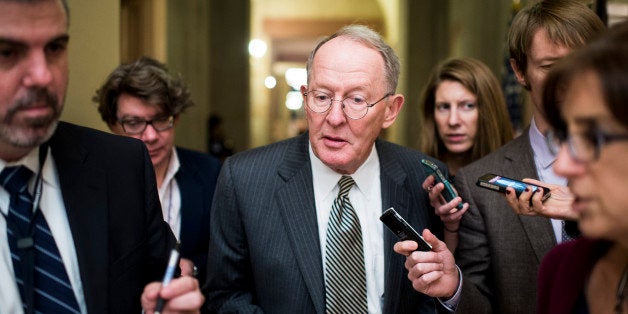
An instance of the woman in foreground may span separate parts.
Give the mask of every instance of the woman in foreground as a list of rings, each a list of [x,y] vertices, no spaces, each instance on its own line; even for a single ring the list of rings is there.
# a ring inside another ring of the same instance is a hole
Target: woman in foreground
[[[608,33],[559,63],[548,76],[544,92],[544,107],[553,130],[548,136],[548,144],[557,154],[554,171],[568,179],[568,185],[575,198],[572,206],[583,236],[575,240],[560,244],[546,255],[539,270],[538,287],[538,313],[628,313],[628,307],[626,283],[628,274],[628,164],[625,159],[628,154],[628,22],[623,22],[610,29]]]

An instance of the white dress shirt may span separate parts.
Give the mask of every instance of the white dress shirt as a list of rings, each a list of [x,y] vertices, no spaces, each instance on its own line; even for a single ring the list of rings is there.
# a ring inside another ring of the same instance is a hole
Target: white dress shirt
[[[179,159],[174,147],[171,149],[173,150],[164,179],[161,186],[158,190],[159,197],[162,209],[163,218],[170,226],[173,233],[179,242],[180,241],[181,221],[181,196],[179,187],[177,182],[175,176],[180,167]]]
[[[58,173],[52,155],[48,149],[46,161],[42,170],[43,181],[40,208],[49,226],[58,248],[76,297],[81,313],[87,313],[75,247],[67,217],[58,177]],[[17,285],[14,279],[13,265],[6,235],[6,217],[8,210],[10,195],[4,188],[0,186],[0,210],[2,214],[0,220],[0,313],[23,313],[21,299]],[[30,169],[35,174],[29,183],[29,191],[33,193],[39,166],[39,147],[32,150],[29,154],[17,162],[7,163],[0,158],[0,172],[9,166],[23,165]]]
[[[535,123],[533,118],[529,130],[529,135],[534,156],[534,159],[538,176],[540,181],[563,186],[567,184],[567,179],[559,176],[553,171],[553,164],[556,159],[556,155],[552,154],[546,142],[545,136],[541,133]],[[558,219],[551,219],[552,225],[557,243],[562,242],[563,225],[563,221]]]
[[[382,313],[382,300],[384,292],[384,253],[383,226],[379,219],[382,212],[380,169],[380,162],[374,145],[367,159],[354,174],[350,175],[355,182],[349,193],[349,199],[360,221],[364,246],[365,268],[366,272],[368,313]],[[333,203],[339,192],[338,182],[342,175],[323,164],[314,154],[310,145],[309,152],[313,177],[313,184],[322,257],[323,262],[325,258],[326,230]]]

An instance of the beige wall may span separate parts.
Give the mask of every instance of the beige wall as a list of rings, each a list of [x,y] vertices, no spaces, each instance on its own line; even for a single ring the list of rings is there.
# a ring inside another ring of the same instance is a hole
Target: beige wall
[[[209,109],[207,92],[207,59],[208,35],[206,31],[208,8],[204,0],[181,2],[172,0],[170,8],[175,18],[171,25],[170,34],[166,35],[166,1],[150,1],[146,14],[150,15],[150,25],[142,25],[142,32],[151,32],[160,38],[149,38],[148,47],[142,46],[143,54],[149,55],[167,63],[173,72],[180,73],[189,84],[196,105],[183,115],[177,130],[176,144],[203,151],[206,147],[205,126]],[[104,81],[109,73],[121,63],[120,49],[120,1],[98,1],[68,0],[70,8],[70,39],[69,56],[70,80],[62,120],[106,131],[110,131],[98,114],[97,105],[91,100],[96,90]],[[170,47],[166,48],[168,36],[172,37]]]
[[[306,19],[314,17],[323,17],[331,19],[344,18],[353,18],[357,16],[367,19],[380,16],[380,9],[373,3],[378,2],[388,2],[392,0],[308,0],[291,1],[283,0],[250,0],[253,7],[256,7],[257,13],[266,18],[302,18]]]
[[[407,72],[404,63],[407,58],[407,35],[406,31],[408,27],[408,16],[403,8],[407,8],[407,1],[416,1],[414,0],[377,0],[381,7],[385,23],[385,30],[383,34],[389,44],[395,51],[400,59],[401,69],[397,90],[396,92],[406,95],[407,89]],[[407,142],[405,129],[408,121],[405,106],[408,104],[405,104],[397,119],[391,127],[385,131],[385,138],[390,141],[397,143],[403,143]]]
[[[209,50],[210,30],[209,26],[210,2],[205,0],[186,1],[170,0],[167,4],[167,41],[165,54],[167,55],[166,61],[171,73],[179,73],[188,85],[194,105],[181,115],[176,131],[175,141],[176,145],[203,151],[207,150],[207,120],[211,108],[209,88],[210,84],[209,65],[210,65]]]
[[[273,72],[266,66],[258,67],[244,54],[249,30],[246,20],[248,1],[252,4],[253,11],[274,17],[312,15],[312,10],[301,10],[302,7],[316,8],[319,0],[307,0],[310,5],[296,4],[283,0],[240,0],[231,2],[160,0],[161,17],[154,21],[163,26],[158,20],[168,24],[164,41],[160,41],[160,51],[165,50],[166,61],[173,72],[180,72],[190,86],[196,106],[184,115],[177,129],[176,144],[200,150],[206,150],[206,117],[211,110],[222,114],[226,121],[227,131],[239,150],[265,144],[278,136],[270,134],[278,122],[271,117],[269,106],[256,97],[269,93],[259,86],[264,76],[257,72]],[[469,55],[483,60],[499,75],[502,59],[504,35],[509,15],[509,1],[490,0],[488,10],[483,1],[452,0],[444,1],[375,0],[364,2],[356,0],[324,0],[334,15],[356,14],[346,6],[358,8],[361,19],[383,19],[384,35],[401,57],[402,69],[399,91],[406,95],[406,104],[396,125],[386,133],[389,140],[410,146],[416,146],[418,134],[418,95],[423,83],[434,64],[449,56]],[[68,0],[71,7],[70,80],[63,120],[107,131],[106,125],[100,120],[95,104],[91,100],[96,88],[103,82],[107,74],[120,63],[120,1],[102,1]],[[260,17],[251,19],[250,35],[260,38]],[[244,95],[233,96],[235,90],[247,90],[250,82],[254,90],[263,89],[262,92],[251,93],[253,100]],[[270,102],[283,103],[283,99],[271,98]],[[254,68],[250,73],[246,69],[249,65]],[[249,75],[256,80],[249,82]],[[233,68],[224,68],[227,63]]]
[[[467,0],[452,0],[450,10],[450,37],[451,47],[450,56],[455,57],[464,56],[477,58],[485,63],[492,69],[494,74],[499,78],[502,71],[506,45],[506,36],[509,20],[512,14],[512,5],[510,1],[496,0],[471,1]]]
[[[104,80],[110,71],[118,65],[119,61],[119,1],[99,1],[69,0],[70,12],[70,34],[69,57],[70,80],[63,113],[61,119],[70,122],[103,130],[108,130],[105,124],[101,121],[95,104],[91,100],[95,91]]]

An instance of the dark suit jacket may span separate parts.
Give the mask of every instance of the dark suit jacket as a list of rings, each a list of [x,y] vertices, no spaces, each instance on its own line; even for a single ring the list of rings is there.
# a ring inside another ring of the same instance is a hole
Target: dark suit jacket
[[[456,176],[456,187],[464,201],[469,202],[470,208],[462,218],[459,234],[460,240],[456,252],[456,261],[464,274],[464,281],[461,299],[457,309],[457,313],[483,313],[487,312],[500,313],[534,313],[536,309],[536,285],[537,271],[542,258],[557,243],[549,218],[523,216],[517,215],[508,205],[503,194],[492,191],[476,186],[477,178],[486,173],[493,173],[516,179],[529,178],[538,178],[527,128],[523,134],[494,152],[460,170]]]
[[[144,144],[138,140],[117,136],[61,122],[49,142],[58,172],[63,198],[76,251],[87,309],[89,313],[141,313],[140,297],[145,285],[151,281],[160,279],[165,269],[170,248],[174,246],[174,237],[168,225],[163,220],[156,188],[155,175]]]
[[[180,241],[181,256],[192,260],[198,268],[198,277],[202,284],[206,276],[206,272],[209,238],[210,210],[214,192],[221,165],[219,160],[207,154],[177,147],[176,152],[180,162],[180,167],[175,176],[181,195],[181,224]]]
[[[224,313],[247,313],[251,312],[278,313],[325,313],[325,288],[312,179],[311,165],[308,153],[308,133],[295,138],[238,154],[226,160],[221,171],[212,209],[208,281],[205,288],[211,310]],[[392,206],[418,230],[429,227],[441,235],[442,226],[420,185],[426,176],[419,164],[423,154],[378,139],[376,145],[381,167],[382,207],[385,209]],[[404,267],[405,258],[393,252],[392,246],[398,241],[393,234],[384,229],[385,265],[385,293],[382,305],[384,313],[435,313],[435,300],[413,290]]]

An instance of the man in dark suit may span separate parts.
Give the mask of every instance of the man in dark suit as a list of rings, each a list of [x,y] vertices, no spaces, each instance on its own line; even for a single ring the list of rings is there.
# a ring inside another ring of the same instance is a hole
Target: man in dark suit
[[[184,268],[195,269],[199,278],[203,281],[206,275],[209,235],[210,208],[220,168],[220,161],[207,154],[174,146],[176,128],[181,114],[188,108],[193,105],[187,85],[180,77],[171,75],[165,65],[150,57],[143,57],[135,61],[121,65],[114,69],[96,93],[93,99],[98,105],[98,109],[103,120],[115,134],[133,137],[143,141],[149,152],[156,174],[158,191],[163,213],[164,219],[171,227],[176,237],[180,240],[182,257],[192,263],[183,263]]]
[[[509,206],[504,195],[476,186],[476,180],[488,172],[516,179],[531,178],[554,184],[566,184],[563,179],[553,173],[551,166],[555,158],[549,151],[543,137],[549,126],[541,106],[542,86],[549,68],[555,62],[603,31],[604,26],[594,12],[578,1],[568,0],[539,1],[522,10],[514,19],[509,32],[509,43],[512,66],[520,83],[530,92],[534,110],[532,122],[522,135],[485,157],[461,169],[456,176],[456,187],[464,201],[470,204],[469,210],[463,215],[459,232],[459,242],[456,252],[456,261],[464,275],[457,312],[464,313],[534,313],[536,309],[536,296],[537,270],[544,255],[557,243],[566,239],[562,221],[539,217],[519,216]],[[529,208],[530,191],[521,196],[520,203]],[[515,199],[514,190],[510,189],[508,197]],[[540,203],[541,194],[534,198]]]
[[[435,297],[449,297],[454,291],[430,291],[430,296],[413,291],[403,267],[403,257],[393,252],[392,245],[399,240],[377,220],[384,210],[392,206],[418,231],[428,228],[442,236],[442,226],[420,185],[427,176],[420,166],[420,161],[425,155],[377,138],[381,130],[393,124],[404,102],[404,96],[395,93],[399,72],[399,62],[393,51],[376,33],[364,26],[348,26],[324,40],[314,49],[307,63],[308,85],[301,88],[308,121],[308,132],[291,139],[241,153],[227,159],[221,171],[212,209],[208,281],[205,287],[210,310],[218,312],[314,313],[432,313],[436,311]],[[428,273],[435,283],[445,278],[457,278],[458,272],[444,243],[425,230],[426,238],[434,247],[432,252],[421,252],[427,267],[438,265]],[[342,227],[352,231],[339,236],[334,219],[347,219],[351,221]],[[337,246],[360,243],[340,251],[341,261],[337,259]]]
[[[160,279],[165,270],[169,252],[175,240],[161,216],[155,185],[155,176],[142,142],[122,138],[58,121],[62,108],[68,80],[68,7],[63,0],[39,0],[35,1],[0,1],[0,112],[0,238],[0,313],[40,312],[71,313],[139,313],[142,307],[150,313],[154,310],[158,295],[167,300],[166,309],[175,311],[192,310],[204,302],[196,280],[188,276],[176,279],[160,291],[160,283],[151,281]],[[51,263],[40,263],[45,258],[54,261],[54,272],[48,272]],[[120,155],[133,156],[122,160]]]

